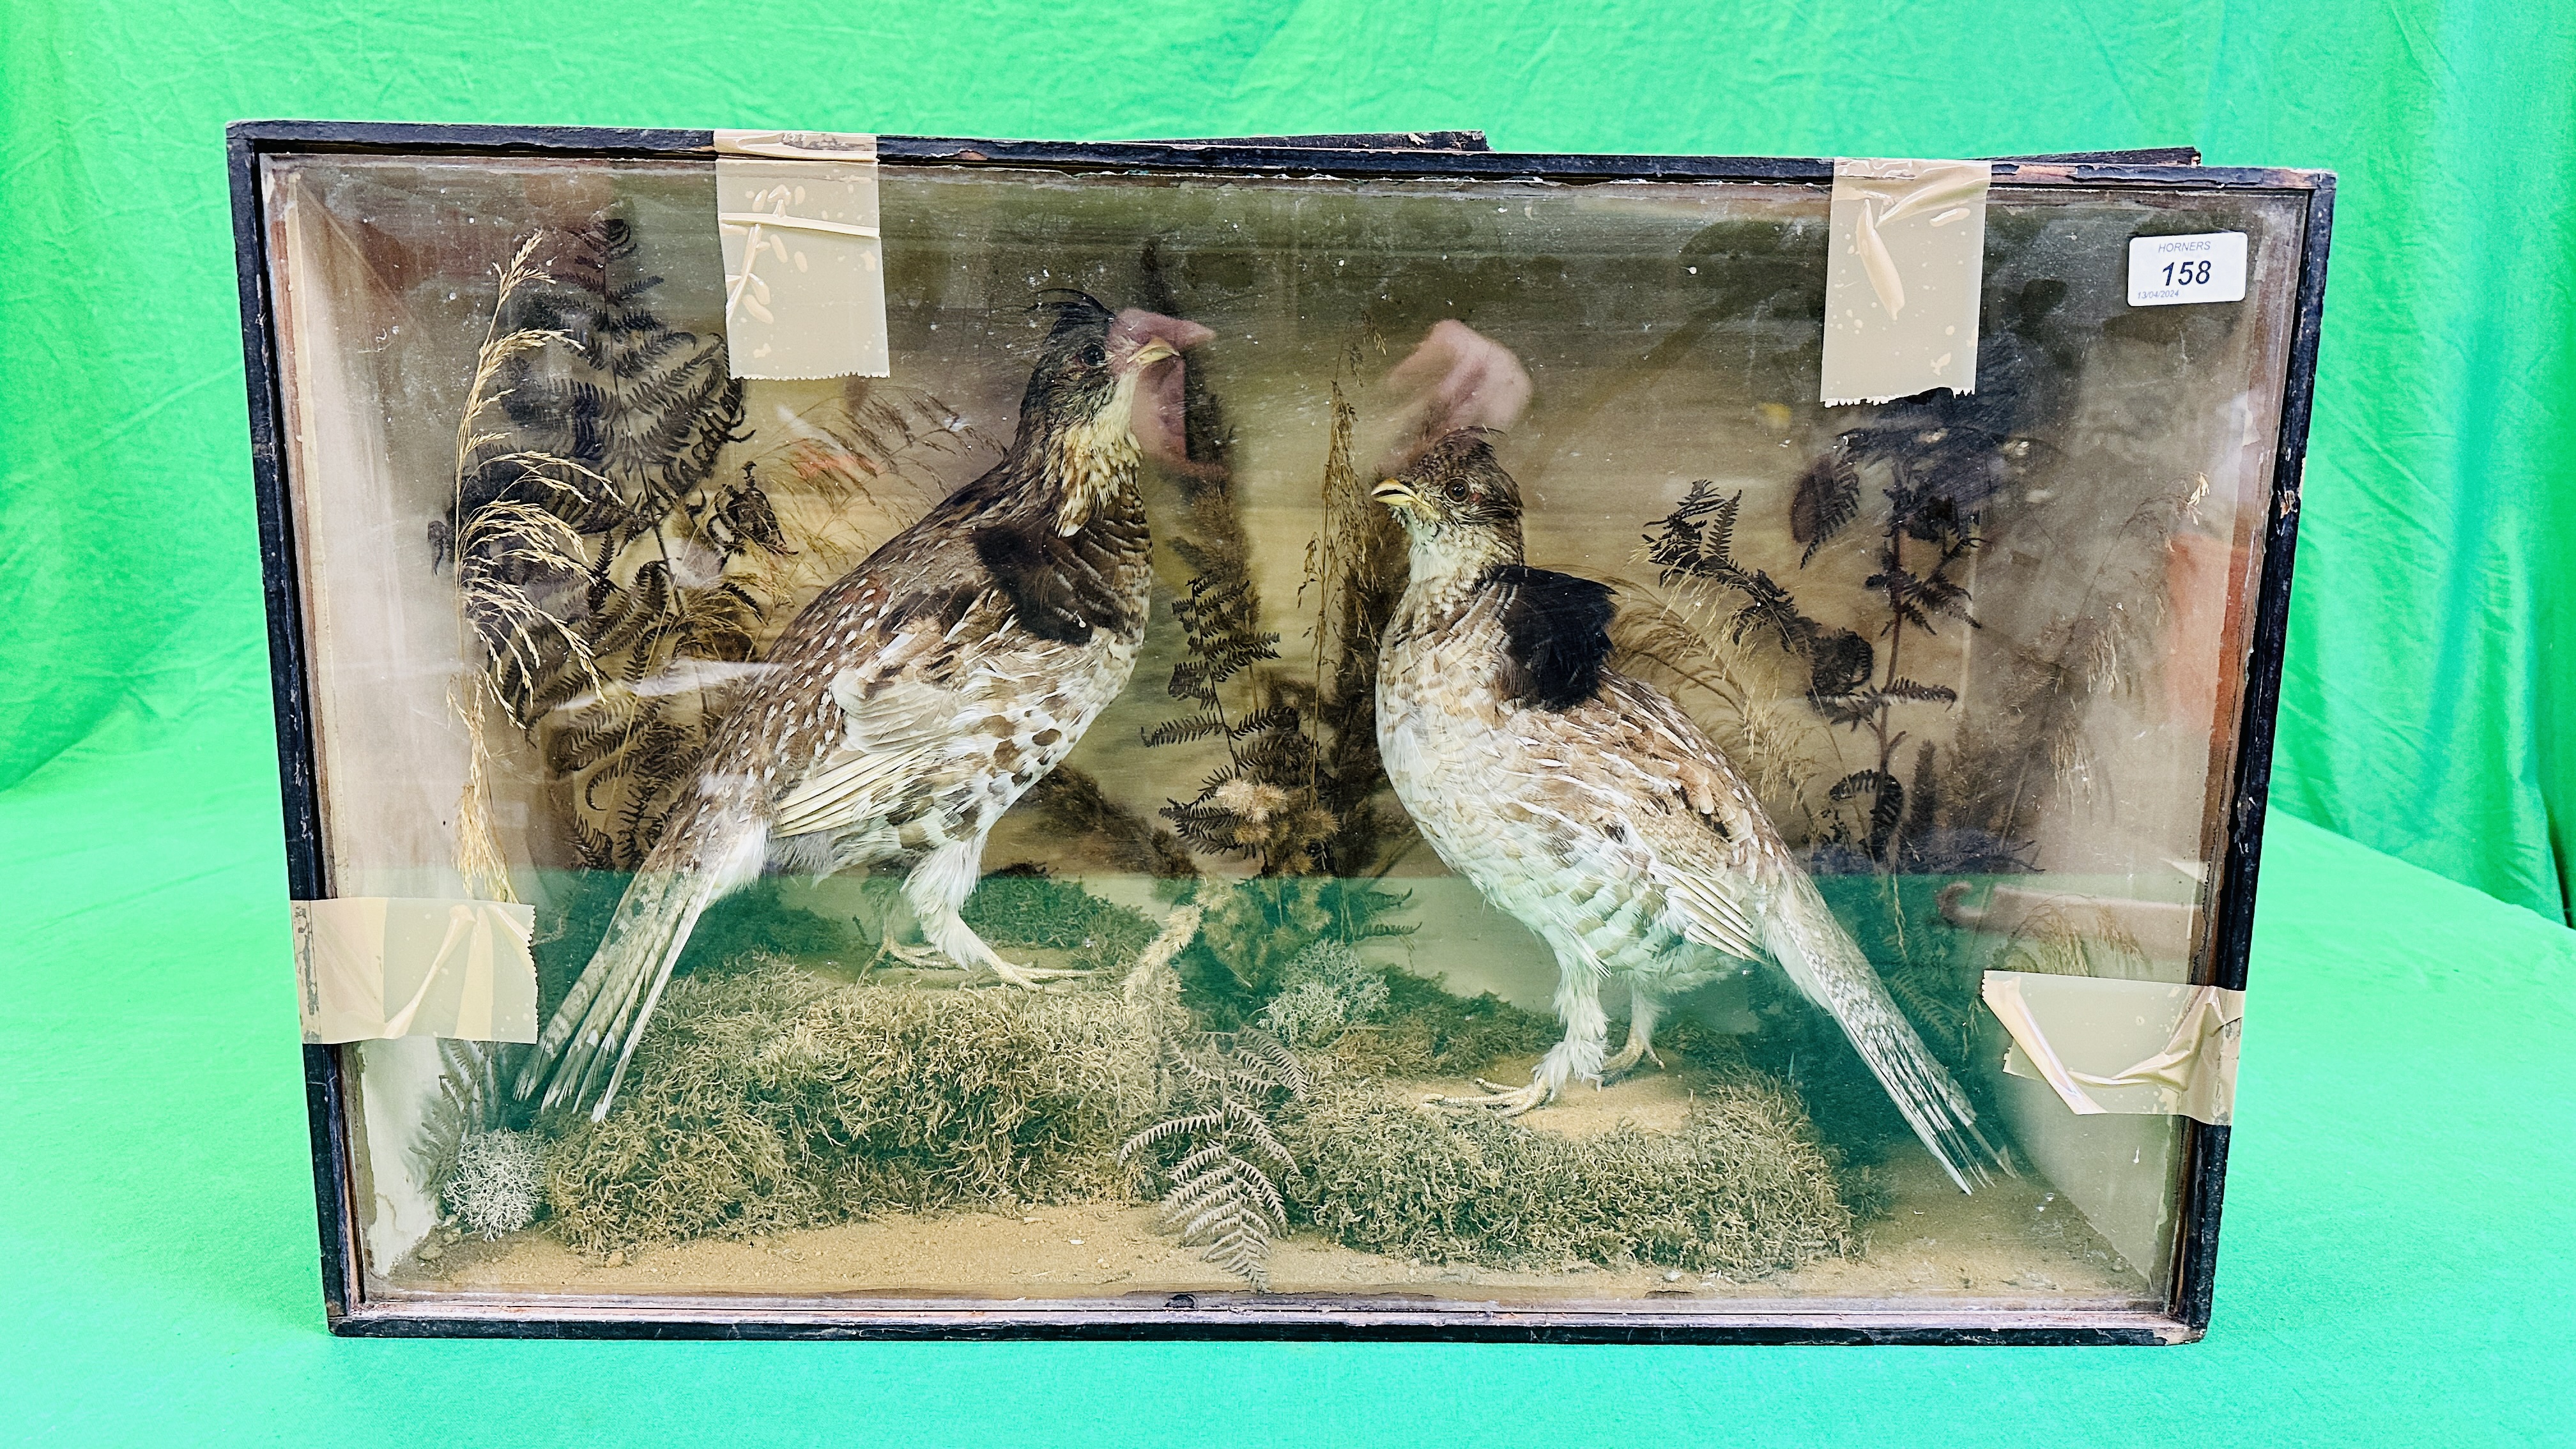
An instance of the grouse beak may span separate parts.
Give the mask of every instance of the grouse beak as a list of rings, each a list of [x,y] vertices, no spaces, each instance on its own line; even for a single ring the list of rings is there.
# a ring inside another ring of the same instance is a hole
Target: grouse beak
[[[1389,478],[1381,481],[1372,489],[1371,497],[1399,513],[1419,512],[1420,499],[1410,486],[1398,479]]]
[[[1179,356],[1183,351],[1216,335],[1204,325],[1131,308],[1116,317],[1106,342],[1110,361],[1121,375],[1139,375],[1156,363]]]

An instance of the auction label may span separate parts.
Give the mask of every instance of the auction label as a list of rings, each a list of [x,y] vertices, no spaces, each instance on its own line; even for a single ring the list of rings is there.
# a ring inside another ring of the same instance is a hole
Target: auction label
[[[2128,303],[2136,307],[2241,301],[2246,293],[2246,234],[2239,231],[2202,234],[2136,237],[2129,242]]]

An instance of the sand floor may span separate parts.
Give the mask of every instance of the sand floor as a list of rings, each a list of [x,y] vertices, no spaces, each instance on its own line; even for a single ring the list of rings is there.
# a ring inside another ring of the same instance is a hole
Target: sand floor
[[[496,1242],[434,1238],[378,1286],[395,1297],[410,1293],[850,1295],[1098,1299],[1242,1289],[1241,1284],[1158,1230],[1152,1205],[1101,1203],[885,1218],[735,1241],[705,1240],[597,1256],[574,1251],[539,1226]],[[1557,1272],[1523,1272],[1395,1259],[1347,1248],[1305,1230],[1273,1244],[1272,1291],[1284,1294],[1388,1294],[1476,1302],[1884,1300],[2045,1309],[2141,1305],[2156,1296],[2046,1183],[2028,1172],[1963,1196],[1918,1149],[1889,1161],[1897,1202],[1888,1216],[1866,1225],[1863,1251],[1746,1282],[1649,1266],[1570,1263]],[[1688,1107],[1688,1073],[1653,1073],[1597,1090],[1577,1090],[1532,1121],[1551,1130],[1582,1136],[1627,1121],[1649,1128],[1677,1126]],[[1417,1099],[1424,1090],[1472,1091],[1455,1083],[1409,1083],[1393,1088]]]

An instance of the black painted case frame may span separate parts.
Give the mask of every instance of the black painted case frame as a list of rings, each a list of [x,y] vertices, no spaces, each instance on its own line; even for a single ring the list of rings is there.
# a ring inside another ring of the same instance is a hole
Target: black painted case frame
[[[435,1302],[367,1299],[359,1263],[339,1046],[302,1048],[326,1315],[334,1334],[377,1337],[1234,1339],[1851,1344],[2170,1344],[2197,1341],[2210,1323],[2229,1128],[2187,1121],[2180,1241],[2161,1310],[1817,1310],[1798,1314],[1391,1307],[1385,1299],[1176,1293],[1154,1308],[1121,1303],[1030,1305],[732,1297],[543,1299],[463,1293]],[[713,159],[714,133],[699,130],[260,121],[230,125],[227,140],[250,425],[278,739],[290,897],[326,895],[294,523],[284,476],[280,368],[259,175],[261,157],[292,154],[534,155],[615,159]],[[2226,844],[2213,894],[2212,985],[2245,989],[2335,190],[2332,172],[2200,166],[2196,149],[2168,148],[1998,159],[1993,184],[2273,192],[2304,196],[2305,219],[2261,573],[2254,589],[2250,661],[2242,692]],[[1046,142],[879,136],[880,162],[1045,167],[1059,170],[1516,179],[1831,182],[1830,159],[1522,154],[1489,151],[1480,132],[1448,131],[1139,142]]]

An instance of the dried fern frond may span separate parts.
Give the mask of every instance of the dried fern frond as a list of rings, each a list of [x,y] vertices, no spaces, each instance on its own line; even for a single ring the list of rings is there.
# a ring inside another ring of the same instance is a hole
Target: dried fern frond
[[[566,337],[558,330],[527,328],[502,330],[513,300],[544,272],[535,259],[544,234],[528,236],[496,274],[496,299],[458,424],[449,525],[443,540],[456,562],[459,634],[475,643],[482,662],[460,702],[451,687],[448,701],[467,733],[467,770],[458,805],[454,863],[468,890],[515,902],[491,804],[492,757],[485,710],[495,704],[522,729],[528,722],[495,680],[512,675],[530,683],[567,661],[587,674],[588,653],[538,594],[549,585],[580,576],[587,562],[576,534],[552,514],[531,505],[500,500],[468,513],[467,492],[495,465],[532,486],[586,500],[599,475],[572,461],[524,448],[486,457],[504,438],[479,429],[482,419],[509,392],[501,380],[513,361]]]
[[[2157,661],[2167,595],[2162,585],[2166,540],[2196,517],[2209,489],[2206,475],[2197,475],[2144,502],[2109,535],[2078,596],[2059,623],[2013,653],[2014,683],[1963,739],[1953,772],[1954,791],[1987,829],[2001,835],[2027,835],[2044,804],[2060,797],[2087,803],[2117,797],[2086,726],[2096,700],[2142,686]]]
[[[1247,542],[1229,501],[1220,515],[1210,489],[1197,510],[1214,525],[1205,535],[1172,540],[1173,550],[1195,570],[1186,598],[1172,605],[1185,633],[1185,652],[1168,679],[1168,693],[1199,707],[1139,733],[1147,747],[1223,739],[1228,757],[1191,800],[1169,800],[1161,812],[1181,842],[1205,854],[1258,860],[1262,876],[1361,875],[1385,856],[1388,840],[1404,833],[1397,817],[1370,802],[1387,785],[1374,738],[1376,640],[1404,585],[1403,549],[1390,519],[1368,501],[1350,452],[1356,414],[1334,386],[1332,427],[1320,487],[1325,526],[1308,550],[1306,583],[1317,587],[1313,671],[1302,676],[1258,667],[1279,658],[1280,632],[1262,627],[1261,602],[1246,561]],[[1248,963],[1228,962],[1229,972],[1246,979]],[[1249,675],[1250,699],[1238,694]]]
[[[468,1138],[512,1126],[511,1098],[503,1086],[501,1064],[506,1045],[441,1038],[437,1043],[438,1093],[426,1103],[410,1149],[418,1181],[426,1185],[434,1201],[457,1165],[460,1150]]]
[[[733,454],[738,467],[718,466],[736,444],[752,444],[742,385],[730,376],[722,337],[693,335],[660,318],[632,228],[612,215],[584,228],[528,236],[497,271],[494,308],[458,423],[454,494],[431,535],[437,561],[456,560],[463,630],[490,687],[489,703],[528,736],[556,776],[556,799],[582,865],[630,869],[648,852],[722,713],[721,677],[700,666],[749,662],[821,575],[836,576],[869,542],[843,520],[881,481],[901,477],[921,493],[943,491],[930,463],[993,445],[948,404],[923,390],[873,383],[778,415],[780,444]],[[613,712],[592,705],[617,687],[630,697]],[[909,500],[889,500],[870,510],[892,516]]]
[[[2051,901],[2031,909],[2016,926],[1997,955],[1994,969],[2041,974],[2071,975],[2115,979],[2148,979],[2154,968],[2144,948],[2113,911],[2098,906]]]
[[[1170,1063],[1179,1084],[1174,1103],[1183,1110],[1132,1135],[1117,1151],[1122,1162],[1159,1147],[1189,1149],[1163,1169],[1169,1185],[1160,1202],[1160,1222],[1187,1246],[1203,1248],[1203,1258],[1267,1292],[1269,1243],[1287,1229],[1287,1204],[1277,1179],[1296,1170],[1297,1162],[1271,1118],[1286,1103],[1303,1100],[1313,1088],[1311,1078],[1290,1050],[1262,1032],[1210,1035],[1197,1049],[1175,1051]]]
[[[1319,806],[1336,821],[1328,852],[1335,869],[1356,874],[1384,855],[1397,834],[1365,802],[1389,787],[1378,752],[1374,710],[1379,642],[1407,581],[1407,547],[1393,516],[1368,497],[1367,485],[1352,456],[1357,415],[1335,383],[1329,392],[1332,422],[1319,490],[1324,518],[1313,552],[1313,577],[1318,587],[1312,703],[1317,747],[1311,769]]]
[[[1306,727],[1312,695],[1295,702],[1281,698],[1280,680],[1268,671],[1254,673],[1252,698],[1230,714],[1223,688],[1255,665],[1278,657],[1279,634],[1259,628],[1259,597],[1239,558],[1221,551],[1205,556],[1208,568],[1190,580],[1189,597],[1172,604],[1185,632],[1185,656],[1174,665],[1166,688],[1172,696],[1201,706],[1185,715],[1139,732],[1148,748],[1211,738],[1227,742],[1227,764],[1206,779],[1191,801],[1172,799],[1158,812],[1187,846],[1211,855],[1257,859],[1264,875],[1311,873],[1326,864],[1321,851],[1339,822],[1319,803],[1317,749]]]
[[[1861,493],[1860,475],[1848,449],[1839,443],[1804,472],[1792,495],[1791,528],[1793,540],[1806,545],[1800,561],[1802,569],[1818,552],[1858,516]]]

